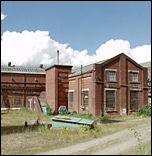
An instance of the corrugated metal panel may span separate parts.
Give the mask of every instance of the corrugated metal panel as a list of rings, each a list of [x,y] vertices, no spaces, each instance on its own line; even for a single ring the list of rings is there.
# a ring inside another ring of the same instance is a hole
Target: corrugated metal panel
[[[45,69],[33,67],[15,67],[1,66],[1,73],[16,73],[31,74],[46,74]]]
[[[84,74],[91,70],[93,70],[93,68],[94,64],[101,64],[105,62],[106,61],[108,60],[102,60],[104,61],[100,61],[93,64],[88,65],[83,67],[82,70],[82,74]],[[80,68],[73,70],[71,74],[68,76],[71,77],[76,76],[81,74],[81,68]]]
[[[142,65],[144,67],[151,67],[151,61],[146,62],[140,63],[140,65]]]

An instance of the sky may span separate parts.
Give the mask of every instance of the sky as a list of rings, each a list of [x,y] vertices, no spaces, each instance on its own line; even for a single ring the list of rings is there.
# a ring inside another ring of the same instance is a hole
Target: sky
[[[11,61],[14,65],[25,66],[38,66],[43,63],[46,68],[57,63],[56,55],[56,51],[60,50],[60,64],[71,65],[76,66],[85,65],[110,58],[123,52],[124,53],[133,59],[138,63],[149,61],[151,61],[151,1],[75,1],[1,1],[1,64],[4,65]]]

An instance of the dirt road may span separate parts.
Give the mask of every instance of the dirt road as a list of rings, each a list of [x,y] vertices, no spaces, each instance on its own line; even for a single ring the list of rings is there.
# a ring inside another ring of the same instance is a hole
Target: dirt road
[[[129,129],[126,129],[116,133],[106,136],[100,138],[94,139],[90,141],[74,145],[68,147],[50,151],[37,154],[35,155],[86,155],[84,154],[91,155],[110,155],[121,154],[121,153],[129,150],[135,148],[138,144],[137,138],[141,138],[139,139],[143,142],[142,143],[146,142],[151,141],[151,119],[147,118],[149,119],[142,119],[143,121],[143,123],[133,128],[133,130]],[[136,131],[137,136],[136,138],[134,134]]]

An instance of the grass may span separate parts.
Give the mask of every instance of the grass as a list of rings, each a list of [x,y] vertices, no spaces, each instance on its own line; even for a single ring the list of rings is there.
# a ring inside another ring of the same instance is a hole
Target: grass
[[[132,116],[122,116],[104,117],[98,116],[100,117],[94,117],[89,114],[67,114],[70,116],[91,119],[98,121],[94,128],[90,130],[88,127],[83,127],[82,129],[74,128],[68,128],[64,127],[60,128],[49,128],[47,124],[40,126],[35,125],[33,126],[25,127],[24,124],[25,121],[35,120],[52,121],[49,119],[53,116],[48,116],[28,111],[26,109],[22,109],[24,110],[9,111],[9,113],[1,114],[1,154],[13,155],[20,154],[29,155],[37,153],[55,149],[68,146],[74,144],[87,141],[98,137],[107,135],[122,130],[126,128],[130,128],[141,122],[140,120],[135,122],[126,122],[135,119],[140,118],[134,115]],[[107,124],[101,124],[100,121],[101,121]],[[107,122],[111,120],[113,122]]]
[[[141,147],[137,146],[134,150],[128,151],[124,153],[121,154],[124,155],[151,155],[151,141],[148,142],[143,144],[142,143]]]

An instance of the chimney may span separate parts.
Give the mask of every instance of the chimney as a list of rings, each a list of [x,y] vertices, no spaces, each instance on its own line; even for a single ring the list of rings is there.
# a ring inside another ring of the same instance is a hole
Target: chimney
[[[57,50],[57,63],[59,66],[59,50]]]
[[[8,67],[11,67],[11,62],[8,62]]]
[[[43,64],[39,64],[41,65],[38,67],[43,68]]]

